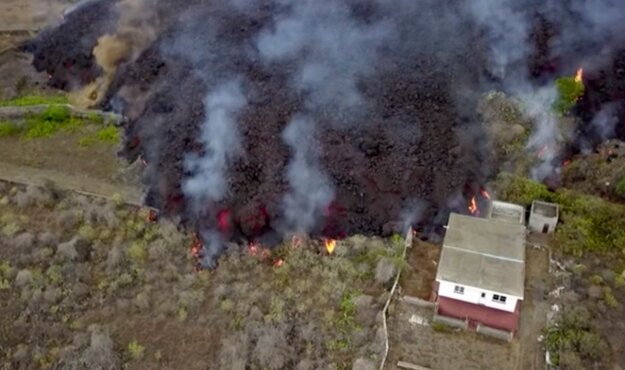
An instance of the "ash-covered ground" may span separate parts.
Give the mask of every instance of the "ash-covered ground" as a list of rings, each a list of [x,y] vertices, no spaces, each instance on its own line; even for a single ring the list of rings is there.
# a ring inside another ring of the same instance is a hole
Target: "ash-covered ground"
[[[25,48],[35,54],[35,67],[49,72],[51,84],[72,91],[78,101],[119,111],[128,117],[123,155],[131,161],[141,156],[146,162],[147,203],[172,216],[178,215],[201,230],[210,257],[226,239],[242,236],[270,244],[290,232],[300,231],[333,237],[356,233],[389,233],[409,223],[430,226],[444,223],[449,209],[463,209],[495,170],[487,154],[489,144],[475,109],[481,92],[495,88],[525,96],[543,110],[550,96],[542,93],[558,74],[567,74],[583,64],[595,72],[608,68],[622,39],[623,6],[612,0],[576,0],[555,4],[541,2],[429,1],[318,0],[314,1],[274,0],[189,1],[159,0],[102,0],[87,2],[66,16],[64,24],[43,33]],[[549,147],[557,135],[552,123],[532,109],[530,116],[537,123],[529,146]],[[608,101],[622,102],[623,97],[609,96],[592,103],[600,109]],[[536,171],[543,178],[551,174],[551,162]],[[611,116],[623,118],[622,109],[613,109]],[[547,161],[558,157],[548,150]]]

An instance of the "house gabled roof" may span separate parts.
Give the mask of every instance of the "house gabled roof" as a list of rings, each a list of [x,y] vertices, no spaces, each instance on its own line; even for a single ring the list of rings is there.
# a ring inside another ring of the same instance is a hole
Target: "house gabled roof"
[[[438,281],[442,280],[462,285],[474,287],[507,295],[523,298],[525,270],[525,225],[493,219],[487,219],[451,213],[444,241],[436,279]]]

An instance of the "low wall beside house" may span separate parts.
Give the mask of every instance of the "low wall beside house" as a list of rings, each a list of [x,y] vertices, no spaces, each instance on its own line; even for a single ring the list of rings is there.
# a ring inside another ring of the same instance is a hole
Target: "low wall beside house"
[[[427,308],[433,308],[437,305],[436,304],[435,302],[421,299],[420,298],[406,295],[400,298],[402,301],[408,304],[420,307]]]
[[[476,330],[479,333],[491,337],[509,342],[513,341],[514,333],[512,332],[501,330],[489,327],[484,325],[478,324]]]
[[[432,319],[433,322],[443,324],[451,327],[458,328],[465,330],[468,328],[468,322],[465,320],[456,319],[446,316],[435,314]]]

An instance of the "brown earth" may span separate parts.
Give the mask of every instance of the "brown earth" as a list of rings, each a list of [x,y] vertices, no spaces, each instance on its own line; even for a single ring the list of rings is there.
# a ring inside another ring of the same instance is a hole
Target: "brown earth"
[[[407,267],[402,272],[400,283],[401,289],[403,294],[420,298],[426,300],[430,299],[434,282],[435,282],[437,267],[440,258],[441,246],[430,243],[421,241],[417,239],[411,248],[407,252]]]
[[[52,23],[59,22],[62,18],[62,11],[77,0],[3,0],[0,4],[0,34],[4,31],[23,30],[37,30]]]

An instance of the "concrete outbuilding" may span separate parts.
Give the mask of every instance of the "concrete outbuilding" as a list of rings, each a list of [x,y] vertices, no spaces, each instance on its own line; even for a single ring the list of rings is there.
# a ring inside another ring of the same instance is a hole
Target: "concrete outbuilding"
[[[532,202],[529,220],[529,229],[534,232],[550,234],[554,232],[559,218],[559,205],[536,200]]]

